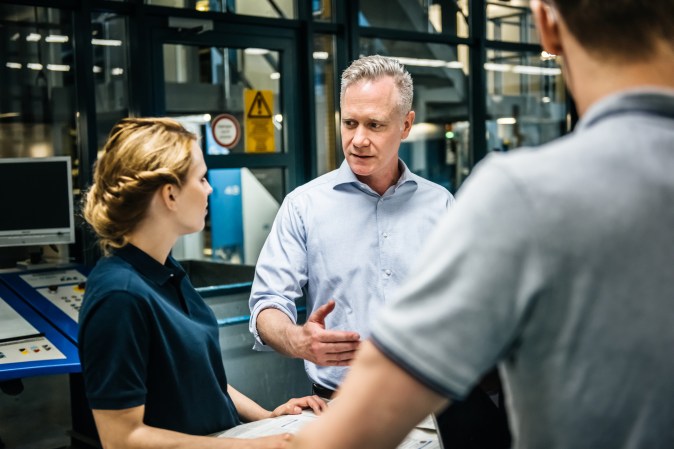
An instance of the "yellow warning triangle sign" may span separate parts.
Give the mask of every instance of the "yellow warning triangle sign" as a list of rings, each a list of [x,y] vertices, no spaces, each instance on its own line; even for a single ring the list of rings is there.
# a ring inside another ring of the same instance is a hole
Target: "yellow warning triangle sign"
[[[271,118],[272,116],[271,109],[267,103],[261,91],[256,91],[255,96],[249,109],[247,113],[247,118]]]

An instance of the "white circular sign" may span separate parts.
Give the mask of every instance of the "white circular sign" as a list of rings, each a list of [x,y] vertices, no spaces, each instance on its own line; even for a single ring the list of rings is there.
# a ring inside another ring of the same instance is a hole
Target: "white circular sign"
[[[237,119],[232,114],[220,114],[213,119],[211,124],[214,140],[223,147],[230,148],[234,147],[238,142],[240,138],[240,125]]]

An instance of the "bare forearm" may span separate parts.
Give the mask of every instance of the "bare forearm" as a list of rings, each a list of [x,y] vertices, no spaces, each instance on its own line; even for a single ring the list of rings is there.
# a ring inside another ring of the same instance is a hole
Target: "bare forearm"
[[[190,435],[169,430],[148,426],[142,423],[143,410],[141,406],[132,409],[122,410],[94,410],[94,416],[103,447],[107,449],[171,449],[194,448],[206,449],[223,448],[240,448],[245,447],[245,440],[221,439],[211,437]]]
[[[271,412],[265,409],[248,397],[234,388],[230,385],[228,385],[228,392],[233,401],[239,415],[243,420],[249,422],[271,417]]]
[[[349,448],[354,449],[374,449],[395,447],[417,423],[430,413],[445,405],[447,401],[425,387],[392,362],[380,352],[369,341],[362,345],[349,373],[340,389],[340,394],[325,414],[315,423],[302,430],[297,436],[291,447],[295,449],[310,449],[318,447],[325,449]]]
[[[299,328],[286,314],[276,309],[268,308],[258,314],[256,323],[259,334],[264,343],[279,352],[287,356],[297,358],[302,356],[297,350],[293,344],[294,337],[293,335]]]

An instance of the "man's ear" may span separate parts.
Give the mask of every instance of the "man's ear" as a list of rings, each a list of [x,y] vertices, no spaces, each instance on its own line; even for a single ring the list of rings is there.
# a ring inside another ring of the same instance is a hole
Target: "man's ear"
[[[415,119],[415,113],[412,109],[405,117],[403,123],[401,140],[403,140],[408,137]]]
[[[178,190],[176,186],[172,184],[166,184],[161,187],[159,192],[161,199],[165,205],[168,209],[173,210],[176,208],[176,199],[178,192]]]
[[[540,0],[531,0],[530,5],[534,18],[542,48],[548,53],[561,56],[563,53],[563,48],[560,37],[560,26],[557,11],[551,6]]]

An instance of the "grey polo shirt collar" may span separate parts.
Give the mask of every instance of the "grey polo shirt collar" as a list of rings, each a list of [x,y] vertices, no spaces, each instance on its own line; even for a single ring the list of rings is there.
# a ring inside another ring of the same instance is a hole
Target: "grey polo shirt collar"
[[[652,115],[657,115],[665,117],[674,117],[674,89],[641,88],[625,91],[605,97],[590,107],[576,126],[576,130],[580,131],[590,127],[609,116],[623,114],[628,114],[633,115],[637,114]]]

